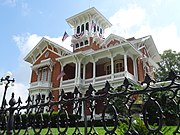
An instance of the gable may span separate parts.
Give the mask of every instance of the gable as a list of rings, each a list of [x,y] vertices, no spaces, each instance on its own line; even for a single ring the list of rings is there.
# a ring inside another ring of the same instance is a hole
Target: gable
[[[43,37],[39,42],[27,55],[24,59],[25,61],[30,63],[33,64],[37,61],[37,58],[38,60],[40,56],[43,55],[44,51],[47,49],[48,49],[57,54],[60,56],[62,56],[67,55],[72,53],[71,51],[51,41]]]
[[[37,59],[33,65],[36,65],[41,63],[41,61],[51,58],[50,59],[55,62],[56,60],[55,59],[61,56],[57,53],[56,53],[49,49],[46,49]]]
[[[127,42],[127,40],[122,37],[118,36],[114,34],[110,34],[103,42],[102,44],[101,42],[101,46],[100,44],[101,48],[105,48],[109,47],[123,43]]]

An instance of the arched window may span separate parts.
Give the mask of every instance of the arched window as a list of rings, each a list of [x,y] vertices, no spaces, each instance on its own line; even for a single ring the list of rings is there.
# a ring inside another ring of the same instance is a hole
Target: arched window
[[[106,75],[111,74],[111,64],[105,64],[105,69]]]
[[[84,46],[83,45],[83,42],[80,42],[80,47]]]
[[[89,44],[88,43],[88,40],[85,40],[85,45]]]
[[[96,25],[94,25],[94,32],[96,32]]]
[[[78,26],[77,29],[77,33],[80,33],[80,26]]]
[[[86,30],[89,31],[89,23],[87,21],[86,26]]]
[[[79,48],[79,43],[76,43],[75,48]]]
[[[115,73],[122,72],[124,71],[124,65],[123,60],[118,60],[120,61],[115,62],[114,69],[115,67]]]
[[[97,26],[97,31],[99,31],[99,26]]]
[[[81,27],[81,32],[84,32],[84,24],[82,24]]]
[[[102,28],[100,28],[100,34],[102,34]]]

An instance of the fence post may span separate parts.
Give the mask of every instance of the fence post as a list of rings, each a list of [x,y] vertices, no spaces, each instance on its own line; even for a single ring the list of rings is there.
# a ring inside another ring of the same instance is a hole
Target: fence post
[[[88,127],[87,122],[87,115],[86,104],[86,100],[85,98],[83,102],[83,106],[84,112],[83,110],[84,114],[84,135],[87,135],[87,125]]]
[[[7,125],[7,135],[12,135],[13,126],[14,122],[14,115],[13,117],[14,110],[13,106],[17,103],[16,102],[14,98],[14,93],[12,93],[12,96],[9,102],[10,107],[9,112],[8,120]]]

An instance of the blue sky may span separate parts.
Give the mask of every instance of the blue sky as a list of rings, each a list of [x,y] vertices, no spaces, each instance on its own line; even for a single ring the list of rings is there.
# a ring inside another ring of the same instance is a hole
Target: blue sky
[[[90,7],[94,6],[114,25],[106,31],[106,35],[113,33],[126,38],[135,37],[137,38],[151,34],[160,53],[164,50],[171,49],[180,52],[180,7],[179,9],[180,1],[178,0],[108,0],[64,0],[66,1],[58,0],[0,0],[0,28],[1,34],[0,47],[1,45],[0,54],[0,77],[5,75],[6,71],[11,71],[16,81],[15,87],[9,89],[9,93],[13,91],[18,94],[15,96],[26,95],[22,98],[26,98],[28,86],[29,88],[30,74],[30,65],[23,60],[23,59],[27,54],[38,42],[43,36],[71,50],[70,43],[70,37],[63,43],[60,42],[64,31],[67,31],[70,36],[72,34],[72,30],[65,20],[67,18]],[[0,89],[4,89],[2,85]]]

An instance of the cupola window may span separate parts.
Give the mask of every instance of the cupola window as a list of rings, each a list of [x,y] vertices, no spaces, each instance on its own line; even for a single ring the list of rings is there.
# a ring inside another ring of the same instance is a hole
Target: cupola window
[[[79,48],[79,43],[76,43],[76,46],[74,47]]]
[[[85,40],[85,45],[89,44],[88,43],[88,40]]]
[[[84,32],[84,24],[82,24],[81,27],[81,32]]]
[[[83,45],[83,42],[80,42],[80,47],[84,46]]]
[[[100,34],[102,34],[102,28],[100,28]]]
[[[96,32],[96,24],[94,27],[94,32]]]
[[[87,21],[86,26],[86,30],[89,31],[89,23]]]
[[[99,31],[99,26],[97,26],[97,31]]]
[[[78,26],[77,29],[77,33],[80,33],[80,26]]]

